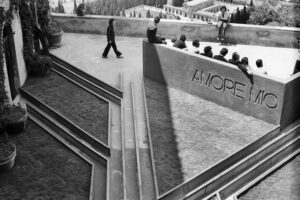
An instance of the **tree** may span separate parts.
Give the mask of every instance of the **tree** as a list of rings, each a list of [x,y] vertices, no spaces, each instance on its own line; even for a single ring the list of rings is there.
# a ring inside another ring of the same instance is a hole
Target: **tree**
[[[148,9],[146,13],[146,18],[150,18],[150,10]]]
[[[253,7],[254,5],[253,0],[250,1],[250,6]]]
[[[57,8],[58,12],[59,13],[65,13],[64,8],[64,7],[61,0],[58,0],[58,10]]]
[[[122,10],[122,16],[126,16],[124,7]]]
[[[162,10],[159,14],[159,17],[162,18],[163,18]]]
[[[173,0],[173,6],[178,7],[182,7],[183,4],[183,0]]]
[[[73,13],[76,14],[77,9],[77,5],[76,0],[74,0],[74,8]]]
[[[241,14],[238,6],[237,11],[235,17],[236,24],[237,23],[241,23]]]
[[[136,13],[134,9],[133,13],[133,17],[136,17]]]

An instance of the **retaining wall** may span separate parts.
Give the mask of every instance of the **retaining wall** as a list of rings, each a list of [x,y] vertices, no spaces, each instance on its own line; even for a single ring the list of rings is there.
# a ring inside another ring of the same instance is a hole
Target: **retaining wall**
[[[300,86],[300,75],[295,75],[287,80],[283,80],[262,74],[254,73],[252,77],[244,73],[234,65],[188,52],[168,46],[148,43],[145,39],[143,42],[143,72],[145,77],[163,84],[169,87],[180,89],[189,93],[209,100],[223,106],[228,107],[241,113],[255,117],[273,124],[278,124],[286,126],[300,117],[300,94],[296,91]]]
[[[266,46],[273,46],[282,47],[297,48],[297,37],[300,37],[300,29],[298,28],[264,26],[252,25],[230,24],[227,32],[227,36],[230,43],[247,44]],[[192,22],[177,20],[172,20],[162,19],[158,29],[158,33],[168,38],[178,37],[181,33],[186,34],[189,40],[199,39],[203,41],[216,41],[217,34],[216,33],[216,26],[211,24],[201,24],[198,22]],[[55,20],[61,23],[64,31],[66,32],[81,33],[105,34],[110,16],[88,16],[80,17],[68,14],[54,14],[53,12],[52,16]],[[122,36],[142,37],[146,37],[146,29],[148,24],[153,21],[153,19],[143,18],[130,18],[113,16],[116,20],[115,27],[116,34]]]

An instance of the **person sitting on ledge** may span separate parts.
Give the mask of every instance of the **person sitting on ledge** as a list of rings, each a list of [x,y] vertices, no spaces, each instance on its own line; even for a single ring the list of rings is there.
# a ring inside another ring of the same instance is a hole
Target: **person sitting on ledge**
[[[171,39],[171,42],[174,44],[176,42],[177,38],[175,37]]]
[[[198,54],[200,54],[199,47],[200,47],[200,43],[199,40],[193,40],[192,45],[193,46],[190,50],[189,48],[190,52]]]
[[[266,71],[264,67],[263,69],[263,61],[260,59],[259,58],[256,62],[257,70],[255,70],[259,73],[261,73],[267,75],[267,71]]]
[[[173,47],[175,47],[181,49],[186,49],[187,47],[185,42],[186,40],[186,35],[182,34],[183,35],[180,35],[179,39],[174,43]]]
[[[240,59],[240,55],[236,52],[235,51],[232,55],[232,58],[227,61],[232,64],[237,65],[237,66],[241,64]]]
[[[238,66],[241,70],[245,72],[249,75],[252,75],[253,73],[253,71],[249,65],[248,59],[247,57],[243,57],[241,60],[241,62]]]
[[[157,35],[157,26],[160,21],[160,19],[158,16],[154,18],[154,23],[150,23],[147,29],[147,34],[148,40],[150,43],[165,44],[166,44],[165,38],[163,38]]]
[[[227,56],[228,50],[227,48],[222,48],[219,55],[216,55],[212,58],[222,61],[227,62],[227,59],[225,58],[226,54]]]
[[[230,15],[225,5],[223,5],[220,9],[220,11],[216,14],[217,22],[217,36],[218,34],[217,40],[221,40],[220,39],[223,41],[225,36],[225,32],[228,24],[230,20]]]
[[[211,46],[206,46],[204,49],[204,53],[201,53],[201,55],[205,55],[204,56],[212,58],[213,57],[212,48]]]

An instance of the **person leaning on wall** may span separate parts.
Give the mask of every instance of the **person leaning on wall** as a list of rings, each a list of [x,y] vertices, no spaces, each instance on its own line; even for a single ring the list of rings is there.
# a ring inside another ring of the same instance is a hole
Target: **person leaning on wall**
[[[161,37],[157,35],[157,28],[159,21],[160,23],[160,19],[158,16],[154,18],[154,21],[149,24],[147,28],[147,37],[149,42],[152,43],[162,44],[166,44],[165,38]]]

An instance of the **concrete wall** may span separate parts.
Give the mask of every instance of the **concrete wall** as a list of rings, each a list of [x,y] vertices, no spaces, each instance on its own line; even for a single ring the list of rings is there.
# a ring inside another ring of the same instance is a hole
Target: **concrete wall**
[[[27,77],[27,72],[25,63],[23,55],[23,40],[21,24],[20,17],[19,15],[15,13],[14,16],[14,18],[12,22],[12,29],[15,34],[14,35],[14,39],[16,54],[18,68],[18,72],[20,83],[18,84],[22,87],[25,82]]]
[[[27,72],[24,60],[23,53],[23,42],[21,24],[20,18],[18,14],[14,12],[11,27],[14,34],[13,36],[16,54],[16,60],[17,68],[15,76],[16,76],[15,86],[18,88],[23,86],[27,78]],[[5,82],[5,86],[9,99],[10,103],[12,101],[11,96],[11,92],[9,84],[8,76],[7,71],[7,67],[4,58],[4,64]]]
[[[268,76],[255,74],[251,78],[236,67],[236,66],[199,55],[191,53],[165,45],[153,45],[144,40],[143,45],[143,68],[145,77],[171,87],[177,88],[192,94],[209,100],[223,106],[228,107],[241,113],[255,117],[270,123],[287,125],[296,119],[300,117],[300,94],[296,92],[300,85],[300,76],[296,76],[289,82]]]
[[[280,124],[284,127],[295,121],[299,119],[300,113],[300,91],[299,93],[300,85],[300,73],[294,75],[286,81],[285,91],[284,102],[283,108],[281,121]]]
[[[273,46],[282,47],[297,48],[297,36],[300,37],[300,28],[278,27],[274,27],[250,25],[231,24],[226,35],[231,43],[250,44],[264,46]],[[179,35],[182,33],[186,34],[189,40],[198,39],[206,41],[216,41],[217,34],[216,33],[216,25],[200,24],[196,22],[191,22],[176,20],[161,20],[159,27],[159,34],[171,38]],[[89,16],[81,17],[65,14],[52,14],[53,18],[61,23],[65,32],[85,33],[106,34],[106,30],[108,22],[109,16]],[[114,17],[116,20],[115,30],[117,35],[138,37],[146,37],[146,31],[147,25],[154,19],[149,19]]]

